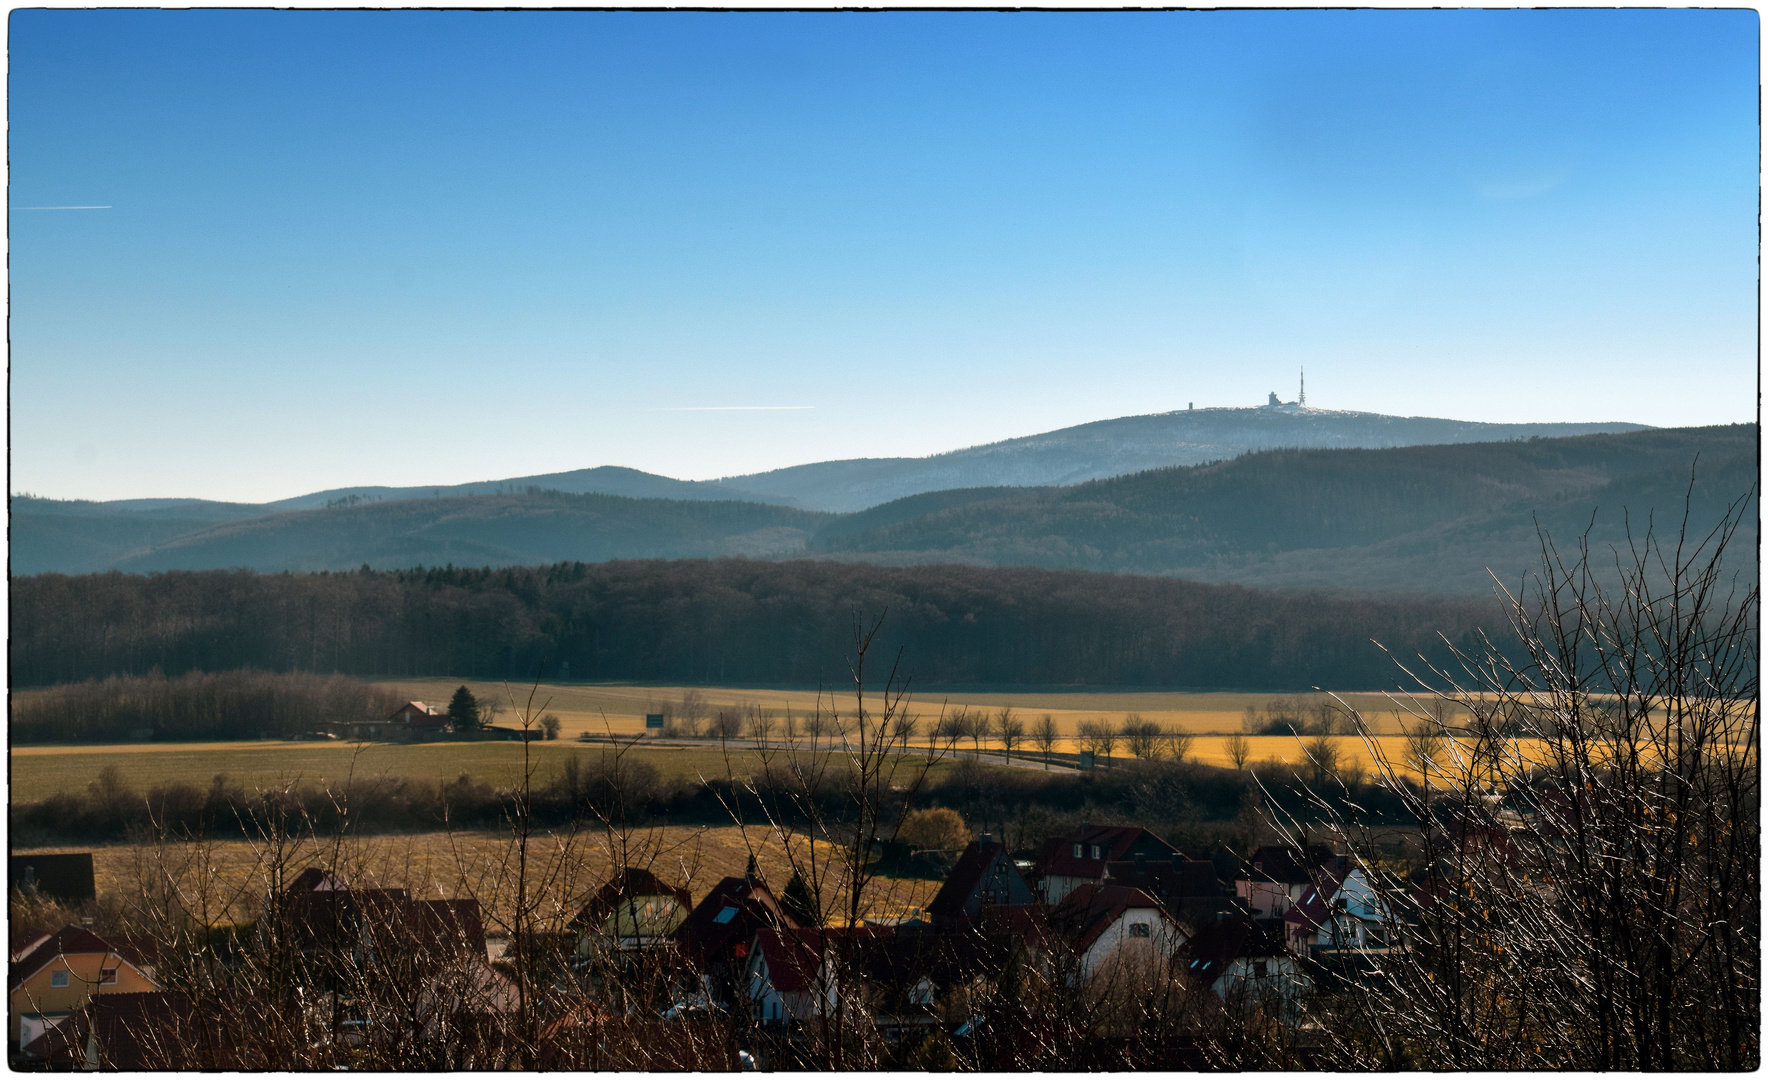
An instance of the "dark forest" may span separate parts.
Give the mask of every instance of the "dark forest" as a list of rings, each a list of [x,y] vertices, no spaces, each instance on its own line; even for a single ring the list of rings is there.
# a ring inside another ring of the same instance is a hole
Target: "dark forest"
[[[266,575],[240,571],[35,576],[12,582],[10,661],[14,686],[37,686],[124,674],[214,672],[243,668],[370,677],[452,676],[785,685],[841,684],[854,615],[887,616],[881,644],[920,685],[994,684],[1247,689],[1370,689],[1396,685],[1400,672],[1375,641],[1399,657],[1448,655],[1444,641],[1464,643],[1499,617],[1494,603],[1461,597],[1390,598],[1260,591],[1243,587],[1081,571],[947,566],[881,567],[824,562],[720,559],[559,564],[530,568],[438,569]]]

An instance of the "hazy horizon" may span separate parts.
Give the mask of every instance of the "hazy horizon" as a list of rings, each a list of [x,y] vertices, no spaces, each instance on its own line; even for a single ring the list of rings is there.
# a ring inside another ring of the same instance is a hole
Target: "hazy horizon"
[[[56,498],[187,497],[258,503],[330,488],[458,483],[616,465],[682,479],[712,479],[846,457],[921,457],[1121,416],[1293,400],[1302,364],[1314,407],[1484,422],[1627,422],[1666,427],[1753,421],[1757,387],[1758,17],[1754,11],[1636,10],[827,13],[162,11],[33,9],[10,15],[11,489]]]

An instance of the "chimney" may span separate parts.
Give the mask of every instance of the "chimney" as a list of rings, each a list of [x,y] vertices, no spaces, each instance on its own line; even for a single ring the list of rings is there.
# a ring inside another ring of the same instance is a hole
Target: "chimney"
[[[1179,851],[1174,851],[1171,857],[1171,863],[1172,867],[1175,871],[1182,870],[1186,861],[1185,855]]]
[[[992,834],[984,832],[978,835],[977,843],[979,847],[993,843]]]
[[[1134,866],[1138,874],[1145,872],[1146,866],[1146,857],[1144,852],[1137,852],[1134,856]]]

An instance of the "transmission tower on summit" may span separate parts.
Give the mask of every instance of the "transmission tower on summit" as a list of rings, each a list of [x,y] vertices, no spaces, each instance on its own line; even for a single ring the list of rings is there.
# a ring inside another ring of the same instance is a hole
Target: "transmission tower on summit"
[[[1298,401],[1298,405],[1306,407],[1305,384],[1305,365],[1302,365],[1300,372],[1300,388]]]

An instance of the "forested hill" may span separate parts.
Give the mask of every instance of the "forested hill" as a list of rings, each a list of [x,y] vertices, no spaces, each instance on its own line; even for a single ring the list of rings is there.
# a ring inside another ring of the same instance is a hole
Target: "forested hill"
[[[187,526],[186,521],[134,515],[86,518],[64,514],[13,513],[12,558],[15,575],[50,570],[119,569],[142,572],[239,567],[260,570],[334,570],[370,566],[465,565],[535,565],[565,559],[588,560],[645,557],[771,556],[798,553],[831,516],[756,502],[646,499],[534,489],[527,492],[362,503]]]
[[[1510,583],[1539,561],[1538,526],[1567,542],[1589,529],[1598,545],[1623,541],[1629,521],[1636,532],[1654,515],[1659,528],[1679,523],[1693,476],[1691,525],[1702,532],[1759,482],[1754,424],[1527,441],[1369,450],[1269,451],[1201,467],[1158,470],[1063,488],[974,490],[916,496],[832,521],[818,535],[819,550],[871,561],[1033,565],[1163,574],[1251,584],[1388,590],[1490,592],[1491,570]]]
[[[131,673],[258,669],[396,677],[424,675],[522,679],[567,669],[572,679],[835,685],[847,679],[843,649],[852,642],[852,615],[888,613],[878,655],[896,655],[918,684],[1014,684],[1273,689],[1367,689],[1397,685],[1398,671],[1371,638],[1407,657],[1420,651],[1445,660],[1439,634],[1465,643],[1476,626],[1500,622],[1492,602],[1450,598],[1366,599],[1271,593],[1237,587],[1070,571],[944,567],[887,568],[826,562],[722,559],[561,564],[548,567],[261,575],[240,571],[38,576],[12,583],[10,659],[14,685],[28,686]]]
[[[228,520],[222,504],[166,503],[99,517],[15,499],[11,524],[13,574],[119,569],[141,572],[227,568],[312,571],[447,565],[498,566],[641,558],[816,557],[890,565],[949,563],[1105,570],[1267,586],[1488,594],[1488,567],[1508,583],[1536,563],[1539,525],[1566,541],[1594,522],[1593,539],[1601,545],[1623,539],[1626,523],[1680,516],[1694,470],[1694,524],[1703,528],[1757,483],[1756,427],[1738,425],[1519,441],[1364,450],[1272,450],[1206,465],[1155,470],[1065,487],[962,489],[923,493],[843,516],[752,502],[638,498],[541,490],[365,503]]]
[[[884,458],[829,461],[722,479],[721,485],[793,500],[796,505],[835,512],[856,511],[897,498],[934,491],[983,486],[1033,486],[1066,485],[1157,468],[1200,464],[1271,448],[1373,448],[1511,440],[1644,430],[1641,425],[1625,423],[1561,423],[1499,424],[1309,408],[1291,403],[1273,406],[1192,409],[1100,421],[920,458]]]

